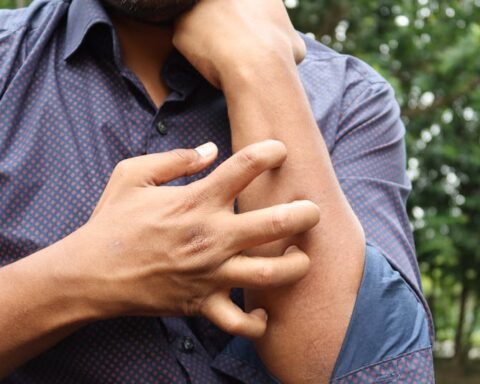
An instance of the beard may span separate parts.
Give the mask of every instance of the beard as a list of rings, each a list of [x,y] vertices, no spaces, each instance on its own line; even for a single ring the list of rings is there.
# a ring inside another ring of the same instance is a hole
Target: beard
[[[195,5],[199,0],[103,0],[106,6],[114,9],[127,16],[142,22],[153,23],[159,23],[159,24],[172,22],[177,17],[181,14]]]

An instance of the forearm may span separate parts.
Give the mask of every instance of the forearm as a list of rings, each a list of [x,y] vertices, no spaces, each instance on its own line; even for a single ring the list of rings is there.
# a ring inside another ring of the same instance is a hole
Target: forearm
[[[312,262],[310,274],[295,286],[263,292],[246,292],[247,306],[266,308],[269,314],[269,326],[266,336],[257,343],[257,349],[272,372],[285,382],[322,382],[328,379],[346,330],[362,274],[364,241],[361,227],[346,200],[337,181],[327,148],[315,121],[294,63],[274,60],[264,65],[265,70],[257,70],[254,66],[239,75],[235,73],[224,79],[223,86],[227,101],[231,126],[233,150],[237,151],[250,143],[269,138],[284,142],[288,150],[288,158],[282,167],[259,178],[241,194],[238,201],[241,212],[298,199],[308,199],[317,203],[321,211],[321,220],[319,225],[305,235],[249,251],[256,254],[274,254],[294,243],[302,248],[311,258]]]
[[[63,242],[59,242],[43,250],[0,269],[0,378],[4,377],[16,368],[51,347],[83,325],[98,317],[98,312],[92,302],[87,299],[88,287],[83,286],[77,279],[72,277],[76,275],[72,268],[74,255],[70,258],[65,254],[66,250]]]

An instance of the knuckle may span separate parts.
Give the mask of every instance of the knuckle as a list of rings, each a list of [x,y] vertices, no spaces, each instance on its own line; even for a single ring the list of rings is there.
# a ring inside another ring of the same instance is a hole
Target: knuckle
[[[203,198],[201,194],[195,189],[190,186],[188,186],[185,190],[182,197],[181,202],[182,207],[181,207],[183,212],[187,212],[192,210],[196,208],[203,202]]]
[[[224,325],[224,329],[227,333],[232,334],[239,334],[242,329],[242,324],[241,320],[237,317],[232,317],[225,321]]]
[[[187,188],[185,191],[181,204],[184,211],[189,211],[197,207],[198,205],[198,199],[196,195],[191,189],[192,188]]]
[[[191,149],[176,149],[172,151],[171,150],[172,155],[176,157],[182,162],[187,165],[188,165],[197,161],[199,157],[199,155],[195,150]]]
[[[262,157],[256,152],[249,148],[246,148],[238,154],[238,161],[241,166],[248,171],[254,172],[258,172],[263,168],[263,164]]]
[[[133,166],[132,164],[133,160],[129,159],[124,159],[117,163],[114,170],[114,174],[120,176],[128,175],[130,173]]]
[[[188,317],[193,316],[200,315],[203,298],[198,295],[196,295],[186,300],[182,303],[182,311],[184,315]],[[195,292],[195,288],[193,291]]]
[[[288,233],[290,228],[291,220],[291,215],[286,207],[281,207],[274,212],[271,217],[271,229],[273,234],[277,234],[282,235]]]
[[[273,269],[270,265],[266,264],[264,264],[256,271],[255,280],[256,284],[261,287],[267,286],[271,284],[273,280],[273,277],[274,273]]]
[[[199,224],[194,226],[187,231],[185,242],[186,249],[188,254],[193,255],[204,253],[213,247],[215,243],[214,237],[211,231],[203,224]]]
[[[185,302],[184,302],[182,306],[182,311],[183,315],[188,317],[193,316],[196,314],[195,304],[191,301],[190,300]]]

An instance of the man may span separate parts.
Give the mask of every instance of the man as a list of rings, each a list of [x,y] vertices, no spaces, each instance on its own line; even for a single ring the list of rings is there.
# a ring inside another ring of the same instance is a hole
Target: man
[[[0,112],[0,259],[3,266],[0,270],[0,375],[5,383],[268,383],[433,382],[428,317],[404,206],[410,186],[405,174],[404,131],[391,88],[363,62],[338,54],[295,32],[280,0],[104,0],[38,0],[26,9],[0,12]]]

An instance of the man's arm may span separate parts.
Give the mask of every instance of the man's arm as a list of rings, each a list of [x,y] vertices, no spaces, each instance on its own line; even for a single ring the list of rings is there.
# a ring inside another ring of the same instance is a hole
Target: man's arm
[[[413,256],[411,234],[405,208],[405,199],[410,187],[405,171],[404,129],[392,88],[378,76],[372,76],[374,81],[362,81],[352,94],[357,95],[346,103],[337,130],[337,137],[331,159],[328,153],[319,128],[314,119],[296,70],[292,66],[289,75],[284,65],[269,63],[265,72],[251,65],[239,76],[236,68],[233,74],[228,72],[222,82],[227,100],[232,127],[232,139],[235,150],[266,135],[283,141],[289,150],[289,156],[281,169],[262,176],[239,196],[240,211],[258,208],[262,204],[269,204],[278,199],[302,196],[316,202],[320,206],[321,223],[302,237],[299,243],[311,258],[313,267],[306,278],[290,288],[283,288],[267,291],[246,291],[247,304],[264,306],[270,314],[266,336],[257,343],[257,348],[268,367],[284,382],[327,382],[334,367],[350,317],[363,271],[365,232],[370,243],[392,259]],[[253,251],[257,254],[283,248],[286,244],[279,242]],[[352,207],[362,220],[362,229],[356,217],[352,217]],[[252,115],[260,122],[252,129]],[[353,205],[346,205],[345,194]]]
[[[313,200],[320,208],[321,224],[299,238],[292,238],[255,249],[249,252],[265,255],[283,250],[295,241],[311,257],[312,267],[306,278],[292,287],[265,291],[249,291],[245,294],[248,307],[263,306],[269,314],[269,324],[266,335],[257,342],[257,348],[264,361],[271,371],[286,383],[327,382],[332,371],[348,325],[355,301],[363,270],[365,240],[359,223],[340,188],[324,141],[314,119],[293,59],[287,62],[270,54],[267,60],[251,65],[246,69],[235,68],[233,72],[222,77],[222,84],[229,110],[234,152],[253,142],[267,138],[272,138],[282,141],[288,149],[288,158],[279,170],[270,172],[257,180],[239,196],[239,210],[243,212],[299,198]]]
[[[335,174],[325,143],[316,123],[300,80],[295,61],[301,55],[300,38],[291,25],[282,3],[278,0],[252,1],[201,0],[200,4],[178,22],[173,43],[211,83],[221,88],[226,98],[231,127],[233,150],[238,151],[250,143],[267,138],[281,141],[287,146],[288,158],[280,169],[268,172],[259,178],[239,195],[239,212],[246,212],[273,204],[299,199],[312,199],[320,208],[320,224],[306,234],[249,250],[250,254],[269,255],[282,251],[295,241],[311,257],[312,267],[307,277],[293,286],[266,291],[246,291],[246,304],[250,308],[260,305],[268,310],[269,321],[266,335],[256,343],[257,349],[270,371],[284,383],[328,382],[349,323],[363,271],[365,243],[362,227],[345,198]],[[273,272],[265,270],[265,280],[271,278]]]
[[[77,329],[100,315],[100,311],[88,297],[95,297],[84,291],[89,291],[89,286],[80,282],[68,281],[65,272],[66,263],[64,246],[64,242],[59,242],[30,256],[0,269],[0,335],[0,378],[5,376],[16,367],[34,357],[66,337]]]

